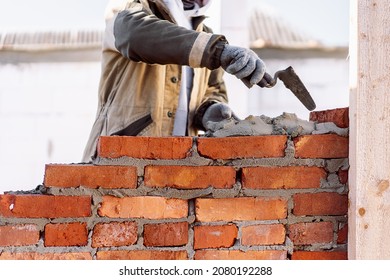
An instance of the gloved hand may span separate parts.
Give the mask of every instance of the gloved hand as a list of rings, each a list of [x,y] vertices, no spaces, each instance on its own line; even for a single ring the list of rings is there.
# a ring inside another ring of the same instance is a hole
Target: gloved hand
[[[221,57],[221,65],[224,70],[229,73],[235,75],[239,79],[243,79],[249,77],[246,81],[243,80],[246,85],[250,87],[258,83],[263,79],[266,69],[264,62],[260,59],[254,51],[245,48],[232,46],[226,44],[222,52]]]
[[[217,103],[210,105],[206,110],[202,119],[202,123],[204,127],[207,130],[212,130],[213,124],[218,123],[222,121],[227,120],[232,118],[238,121],[240,120],[231,109],[229,106],[224,103]]]

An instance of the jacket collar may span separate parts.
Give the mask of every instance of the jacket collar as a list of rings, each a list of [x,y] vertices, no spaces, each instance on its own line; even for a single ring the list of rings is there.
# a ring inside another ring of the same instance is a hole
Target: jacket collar
[[[176,23],[175,19],[174,18],[169,10],[165,4],[163,0],[140,0],[140,1],[150,7],[149,3],[153,3],[162,14],[164,18],[165,19],[170,21]],[[193,21],[194,29],[197,30],[198,26],[204,21],[206,17],[202,14],[198,16],[193,16]],[[211,4],[211,0],[204,0],[204,7],[209,5]]]

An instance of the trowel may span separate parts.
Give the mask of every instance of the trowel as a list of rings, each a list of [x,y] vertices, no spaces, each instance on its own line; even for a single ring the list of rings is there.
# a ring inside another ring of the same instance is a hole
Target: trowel
[[[315,110],[316,105],[310,94],[301,80],[294,70],[290,65],[289,67],[283,70],[280,70],[275,73],[273,78],[267,73],[265,73],[263,80],[256,85],[263,87],[271,88],[275,86],[278,78],[284,83],[285,87],[289,89],[301,102],[309,111]],[[249,78],[244,78],[243,81],[247,86],[248,84]]]

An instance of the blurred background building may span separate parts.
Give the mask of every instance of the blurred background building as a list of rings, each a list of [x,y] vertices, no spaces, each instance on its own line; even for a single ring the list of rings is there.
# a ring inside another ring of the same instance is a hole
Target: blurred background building
[[[108,0],[70,0],[66,1],[34,0],[5,1],[0,0],[0,125],[3,131],[0,140],[0,193],[12,190],[30,190],[43,182],[44,166],[48,163],[66,163],[79,162],[96,113],[97,103],[97,94],[100,72],[100,48],[104,26],[103,13]],[[250,47],[266,62],[269,74],[292,65],[317,102],[317,110],[322,110],[348,106],[348,0],[215,0],[207,21],[216,33],[223,33],[231,44]],[[284,112],[295,113],[302,119],[308,119],[309,113],[297,99],[280,82],[272,89],[253,88],[249,90],[241,82],[230,75],[225,75],[231,107],[242,118],[252,115],[278,116]]]

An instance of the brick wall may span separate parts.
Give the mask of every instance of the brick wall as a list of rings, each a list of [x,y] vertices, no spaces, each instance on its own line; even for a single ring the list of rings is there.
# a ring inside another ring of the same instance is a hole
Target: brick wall
[[[216,138],[192,138],[102,137],[99,144],[99,156],[95,165],[85,164],[48,164],[45,171],[44,186],[37,190],[27,193],[7,193],[0,196],[0,259],[198,259],[347,259],[348,157],[348,138],[333,134],[292,137],[286,135]],[[348,108],[311,113],[311,120],[319,122],[333,121],[340,127],[348,127]]]

